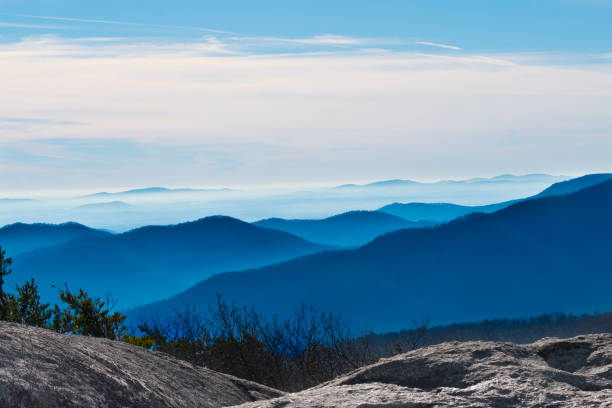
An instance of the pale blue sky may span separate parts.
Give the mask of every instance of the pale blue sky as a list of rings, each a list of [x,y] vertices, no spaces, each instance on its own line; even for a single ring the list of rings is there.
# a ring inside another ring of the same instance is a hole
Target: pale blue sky
[[[436,179],[538,172],[573,174],[608,170],[612,146],[612,0],[524,0],[502,1],[467,0],[387,1],[150,1],[0,0],[0,110],[0,191],[60,188],[126,188],[150,185],[193,186],[365,181],[386,178]]]

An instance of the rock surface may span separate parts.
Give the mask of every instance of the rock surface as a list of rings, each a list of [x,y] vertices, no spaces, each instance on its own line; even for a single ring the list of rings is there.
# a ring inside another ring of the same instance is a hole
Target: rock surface
[[[78,336],[57,334],[51,331],[4,322],[0,322],[0,407],[185,407],[218,407],[240,404],[249,401],[280,396],[281,392],[247,381],[188,364],[161,353],[153,352],[121,342]]]
[[[612,407],[612,334],[578,336],[572,339],[544,339],[529,345],[486,342],[445,343],[385,359],[324,384],[299,393],[289,394],[275,399],[243,404],[240,408],[375,407],[607,407]]]

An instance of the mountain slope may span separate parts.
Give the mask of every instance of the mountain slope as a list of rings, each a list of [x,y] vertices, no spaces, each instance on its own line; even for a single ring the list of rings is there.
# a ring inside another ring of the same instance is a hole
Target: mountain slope
[[[594,185],[599,184],[612,179],[612,173],[602,173],[600,174],[589,174],[584,176],[561,182],[552,185],[534,197],[547,197],[559,195],[569,194]]]
[[[397,216],[411,221],[428,220],[438,222],[444,222],[473,213],[481,212],[484,213],[491,213],[507,207],[520,201],[535,198],[545,197],[568,194],[603,182],[612,178],[612,174],[606,173],[602,174],[592,174],[573,179],[555,183],[538,194],[531,197],[487,205],[475,206],[467,206],[445,203],[395,203],[382,207],[378,211]],[[504,179],[502,175],[495,178],[486,180]]]
[[[468,206],[446,203],[409,203],[405,204],[399,203],[395,203],[382,207],[378,211],[397,216],[413,222],[417,222],[423,220],[428,220],[434,222],[444,222],[476,212],[491,213],[512,205],[521,200],[512,200],[512,201],[480,206]]]
[[[34,250],[40,248],[61,244],[76,238],[85,237],[102,237],[110,235],[109,233],[101,230],[93,229],[77,223],[51,224],[31,224],[15,223],[0,228],[0,245],[6,252],[8,256],[15,256],[21,253]]]
[[[404,228],[416,228],[433,225],[428,222],[411,222],[392,215],[374,211],[353,211],[318,220],[289,220],[274,218],[258,221],[252,224],[259,226],[288,232],[310,241],[328,245],[332,245],[349,247],[362,245],[387,232]]]
[[[136,317],[187,303],[203,306],[219,292],[231,300],[254,306],[264,312],[277,313],[292,309],[299,301],[339,312],[358,324],[366,322],[376,330],[392,330],[408,326],[414,318],[428,313],[436,324],[485,319],[504,316],[510,317],[556,311],[577,313],[611,309],[612,305],[609,289],[612,285],[612,180],[571,194],[523,201],[492,214],[473,214],[437,227],[401,230],[387,234],[356,250],[326,252],[255,270],[217,275],[166,301],[134,311],[132,315]]]
[[[41,249],[17,256],[14,261],[13,273],[7,277],[7,283],[20,283],[32,276],[36,279],[45,298],[54,300],[56,296],[52,284],[61,288],[66,281],[73,289],[80,287],[101,296],[109,290],[120,302],[119,307],[128,307],[160,299],[183,290],[217,272],[260,266],[323,250],[323,246],[311,243],[287,233],[258,227],[229,217],[209,217],[197,221],[169,226],[153,226],[140,228],[121,234],[99,237],[89,237],[76,239],[58,246]]]

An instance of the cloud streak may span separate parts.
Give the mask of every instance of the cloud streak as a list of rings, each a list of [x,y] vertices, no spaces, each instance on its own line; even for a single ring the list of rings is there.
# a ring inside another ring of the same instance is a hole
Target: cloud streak
[[[4,14],[9,16],[34,19],[45,20],[94,24],[117,25],[139,27],[164,28],[185,30],[223,34],[237,34],[233,32],[208,28],[187,26],[165,25],[140,23],[120,21],[95,19],[79,18],[52,16],[46,16],[23,14]]]
[[[455,46],[425,42],[416,42],[409,40],[394,38],[380,38],[354,37],[329,33],[303,37],[252,36],[229,31],[201,27],[152,24],[113,20],[22,14],[0,14],[14,18],[60,22],[67,23],[63,26],[57,26],[23,23],[4,23],[11,26],[23,28],[33,28],[53,30],[81,29],[78,24],[101,25],[110,25],[141,28],[162,29],[166,35],[168,30],[206,34],[205,40],[217,44],[217,52],[232,53],[267,53],[317,52],[342,49],[347,50],[380,50],[385,51],[390,48],[396,51],[400,49],[406,51],[419,45],[426,45],[455,51],[461,49]],[[159,33],[154,30],[146,34],[151,36],[149,42],[159,44],[163,42],[159,37]],[[201,38],[184,38],[184,43],[197,43]],[[143,43],[148,41],[143,37],[134,37],[130,41]]]
[[[63,30],[67,28],[65,27],[53,25],[28,24],[24,23],[2,22],[0,22],[0,27],[18,28],[39,29],[52,29]]]
[[[240,43],[264,44],[301,45],[321,45],[345,47],[351,46],[390,45],[397,45],[402,43],[397,40],[352,37],[328,34],[302,38],[289,38],[277,37],[255,36],[232,36],[228,40]]]
[[[446,49],[458,51],[463,49],[459,47],[451,45],[444,44],[431,42],[425,41],[419,41],[415,43],[418,45],[430,46],[433,47]]]
[[[164,41],[149,39],[137,39],[108,37],[66,38],[55,35],[32,36],[23,39],[19,42],[0,44],[0,52],[6,56],[39,57],[65,56],[70,57],[114,57],[168,55],[197,56],[228,55],[262,56],[281,55],[302,55],[324,53],[335,55],[340,52],[348,54],[365,52],[370,54],[391,52],[398,53],[416,53],[415,43],[393,39],[363,38],[327,34],[310,37],[294,38],[251,36],[234,36],[206,35],[194,41]],[[481,57],[492,62],[496,58]],[[441,56],[445,54],[436,53]]]

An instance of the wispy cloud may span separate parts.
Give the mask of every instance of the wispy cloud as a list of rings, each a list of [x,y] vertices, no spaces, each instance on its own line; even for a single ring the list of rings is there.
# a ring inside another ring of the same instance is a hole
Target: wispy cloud
[[[463,50],[460,47],[451,45],[444,44],[431,42],[425,41],[420,41],[416,42],[417,45],[421,45],[434,47],[446,49],[455,50]]]
[[[139,37],[133,36],[122,42],[125,49],[132,49],[135,53],[137,48],[141,51],[148,49],[160,51],[165,48],[164,53],[184,54],[194,51],[199,54],[260,54],[273,53],[282,54],[316,52],[385,50],[400,51],[416,51],[419,46],[427,46],[454,51],[461,50],[461,47],[438,43],[397,38],[375,38],[350,36],[327,33],[303,37],[290,37],[250,35],[205,27],[153,24],[117,20],[29,14],[0,14],[23,20],[12,24],[26,28],[30,26],[42,29],[82,29],[82,25],[110,25],[139,28]],[[110,41],[99,40],[98,55],[107,55],[111,50],[103,44]],[[65,23],[60,27],[47,25],[29,24],[35,20]],[[164,36],[172,32],[179,35],[185,44],[181,44],[175,40],[163,40]],[[49,45],[55,48],[47,50],[48,55],[66,51],[63,46],[61,50],[53,44]],[[194,33],[205,33],[204,37],[193,37]],[[74,39],[75,43],[83,43],[84,39]],[[26,48],[15,52],[27,53]]]
[[[392,40],[382,40],[331,35],[325,35],[301,38],[263,37],[250,37],[207,35],[191,41],[163,41],[148,39],[139,39],[103,37],[79,38],[65,38],[54,35],[24,37],[20,42],[0,44],[0,53],[5,56],[26,57],[82,57],[86,58],[97,57],[124,57],[128,56],[139,57],[167,55],[183,56],[243,55],[300,54],[335,51],[349,52],[380,50],[376,45],[393,44]]]
[[[362,45],[374,42],[373,40],[336,35],[327,34],[304,38],[288,38],[278,37],[256,36],[234,36],[229,39],[238,42],[264,43],[269,44],[273,43],[288,44],[320,45],[346,46],[351,45]]]
[[[140,27],[145,27],[164,28],[186,30],[205,32],[223,34],[237,34],[233,32],[208,28],[188,26],[166,25],[152,24],[129,22],[124,21],[106,20],[96,19],[78,18],[54,16],[47,16],[23,14],[3,14],[9,16],[34,19],[58,21],[83,23],[96,24],[116,25]]]
[[[389,38],[379,38],[353,37],[341,35],[329,34],[323,34],[309,37],[281,37],[259,36],[233,36],[224,38],[223,40],[234,46],[244,49],[251,49],[256,50],[269,49],[267,50],[281,49],[285,51],[289,48],[294,50],[305,49],[310,50],[315,49],[326,50],[333,49],[358,50],[379,49],[386,46],[401,47],[414,46],[413,42]]]
[[[343,36],[326,34],[328,35],[321,35],[303,39],[299,39],[293,40],[298,43],[309,44],[315,44],[338,45],[348,45],[367,44],[369,41],[362,39]]]
[[[332,45],[287,47],[301,52],[273,53],[267,48],[240,48],[240,41],[212,34],[195,42],[159,42],[107,39],[66,39],[58,37],[34,37],[12,44],[0,44],[1,75],[0,125],[0,183],[26,184],[36,180],[42,185],[60,183],[70,187],[80,177],[75,169],[88,168],[104,183],[139,182],[159,177],[160,183],[206,183],[202,178],[230,184],[325,179],[329,174],[349,178],[372,177],[376,174],[446,174],[461,165],[488,162],[492,168],[513,170],[521,160],[555,172],[561,162],[597,166],[609,163],[612,121],[606,101],[612,98],[612,64],[543,64],[538,60],[500,55],[475,55],[464,52],[415,52],[414,40],[412,51],[364,52],[353,40],[333,37],[300,39],[312,42],[347,44],[347,48]],[[499,141],[511,129],[515,143],[531,148],[518,151]],[[66,126],[74,117],[83,122],[83,126]],[[45,166],[58,169],[52,174],[45,173]]]
[[[165,56],[178,56],[187,57],[225,55],[232,55],[238,53],[237,49],[213,36],[207,35],[194,42],[156,42],[128,39],[123,40],[115,38],[94,37],[90,38],[63,38],[53,35],[45,35],[45,36],[29,37],[15,43],[0,44],[0,53],[3,57],[44,58],[60,57],[83,58],[115,58]]]
[[[357,37],[328,33],[302,37],[255,36],[231,31],[201,27],[155,24],[142,23],[126,21],[88,18],[23,14],[0,14],[1,15],[24,20],[16,23],[5,23],[24,28],[31,26],[41,29],[81,29],[83,24],[98,25],[111,25],[140,28],[148,28],[153,30],[139,30],[140,37],[132,36],[131,40],[126,37],[126,42],[140,42],[140,48],[146,48],[146,42],[153,43],[160,49],[160,44],[169,42],[162,37],[172,31],[183,33],[189,32],[196,33],[205,33],[204,41],[209,47],[208,51],[216,53],[265,53],[324,52],[330,50],[343,50],[354,51],[390,48],[396,50],[402,50],[414,49],[416,45],[430,44],[426,43],[415,44],[413,40],[393,38],[381,38]],[[59,22],[66,23],[61,26],[30,24],[30,20],[37,20]],[[188,43],[197,43],[199,39],[187,37],[182,40]],[[447,48],[457,50],[453,46]],[[77,42],[83,42],[82,38]]]
[[[65,27],[54,25],[50,25],[28,24],[22,23],[4,22],[0,22],[0,27],[24,28],[33,29],[46,29],[63,30],[67,28]]]

